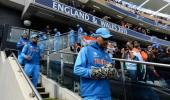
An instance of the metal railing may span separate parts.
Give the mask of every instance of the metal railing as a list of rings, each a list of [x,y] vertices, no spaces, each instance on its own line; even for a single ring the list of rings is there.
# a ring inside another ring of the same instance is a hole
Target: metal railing
[[[32,93],[31,93],[28,95],[32,96],[34,99],[35,95],[38,100],[43,100],[41,96],[40,95],[37,90],[32,83],[22,68],[22,67],[19,63],[14,53],[13,53],[8,57],[13,57],[17,64],[20,70],[18,71],[21,72],[28,83],[31,89],[32,89]]]
[[[45,48],[44,47],[45,51],[50,50],[50,52],[53,51],[53,52],[57,51],[62,50],[71,46],[70,41],[70,36],[69,32],[65,32],[67,33],[64,33],[59,36],[54,36],[46,37],[48,38],[40,41],[39,40],[39,45],[43,45]],[[76,43],[78,39],[78,37],[77,33],[75,30],[74,40],[75,38],[74,43]]]
[[[49,65],[47,69],[46,67],[45,69],[47,72],[43,74],[47,74],[48,77],[53,79],[60,83],[61,85],[65,86],[75,92],[78,92],[79,90],[79,77],[73,74],[74,63],[76,59],[77,53],[70,52],[66,51],[56,51],[49,53],[48,58],[49,61],[46,63],[50,63],[47,65]],[[129,76],[127,76],[127,73],[124,67],[120,64],[120,70],[118,70],[119,74],[120,77],[115,79],[111,79],[114,81],[121,82],[122,84],[122,88],[124,96],[126,97],[127,91],[127,87],[126,87],[129,82],[131,83],[129,84],[137,84],[143,86],[150,87],[155,91],[166,94],[166,95],[170,96],[170,94],[166,91],[170,91],[168,88],[160,86],[161,85],[150,84],[145,81],[136,80],[138,81],[129,80]],[[134,63],[145,65],[149,68],[155,66],[164,67],[166,68],[170,68],[170,65],[166,64],[156,63],[150,62],[146,62],[130,60],[116,58],[112,58],[113,61],[125,62]],[[70,81],[70,84],[68,84],[68,81]],[[58,62],[56,65],[55,62]],[[152,66],[147,66],[147,65],[151,65]],[[71,77],[69,80],[68,77]],[[126,98],[123,99],[126,100]],[[156,83],[156,80],[155,81]]]

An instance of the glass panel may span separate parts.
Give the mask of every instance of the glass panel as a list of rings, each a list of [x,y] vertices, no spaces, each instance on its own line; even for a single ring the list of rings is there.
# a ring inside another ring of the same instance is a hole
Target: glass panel
[[[7,36],[7,41],[11,42],[15,42],[14,43],[18,41],[23,33],[26,32],[28,32],[28,29],[23,28],[11,27],[11,29],[9,31],[8,38]]]
[[[63,86],[69,89],[74,92],[79,94],[80,90],[80,80],[79,76],[74,75],[73,71],[74,65],[77,55],[73,54],[60,53],[54,52],[55,53],[51,53],[49,57],[50,59],[49,65],[49,69],[44,68],[44,70],[47,70],[48,76],[50,78],[58,82]],[[120,63],[118,62],[117,61],[115,65],[119,72],[119,77],[115,79],[112,79],[110,80],[112,93],[112,98],[118,100],[124,99],[125,88],[122,81],[122,76],[123,74],[121,72]],[[66,51],[66,49],[63,51],[68,52],[69,50],[67,49]]]
[[[169,100],[170,98],[169,94],[170,92],[169,88],[170,84],[170,72],[169,74],[170,69],[169,68],[165,68],[157,66],[133,63],[129,62],[124,62],[125,72],[125,77],[126,81],[125,85],[126,93],[127,100]]]
[[[61,63],[60,54],[58,53],[52,53],[54,54],[50,54],[49,59],[50,57],[49,71],[48,69],[49,73],[48,71],[48,77],[52,78],[52,79],[57,81],[60,82],[61,82],[62,78],[61,80]]]

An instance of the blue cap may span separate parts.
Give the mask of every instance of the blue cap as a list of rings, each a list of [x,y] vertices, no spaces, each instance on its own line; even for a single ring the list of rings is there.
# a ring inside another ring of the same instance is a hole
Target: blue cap
[[[108,38],[112,36],[110,33],[110,31],[106,28],[99,28],[96,30],[96,34],[94,35],[99,36],[101,36],[103,38]]]
[[[31,34],[31,38],[34,38],[39,36],[37,34],[33,34],[32,36]]]

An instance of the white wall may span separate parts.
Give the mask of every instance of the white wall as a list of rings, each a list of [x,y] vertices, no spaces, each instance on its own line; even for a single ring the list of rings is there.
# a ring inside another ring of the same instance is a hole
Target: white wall
[[[32,93],[32,91],[28,83],[21,72],[20,73],[19,68],[16,62],[13,58],[8,58],[10,59],[5,59],[5,61],[3,62],[1,61],[0,64],[0,100],[37,100],[37,98],[36,97],[32,97],[31,98],[30,93]],[[4,58],[2,54],[0,56],[0,60],[3,60],[1,59]]]
[[[17,3],[21,5],[25,5],[25,1],[27,0],[9,0],[15,3]]]
[[[57,98],[61,100],[81,100],[81,97],[77,94],[71,91],[66,88],[62,87],[57,83],[52,80],[47,78],[47,77],[42,75],[42,80],[41,78],[43,87],[45,87],[47,93],[48,91],[50,93],[50,97],[53,98]]]

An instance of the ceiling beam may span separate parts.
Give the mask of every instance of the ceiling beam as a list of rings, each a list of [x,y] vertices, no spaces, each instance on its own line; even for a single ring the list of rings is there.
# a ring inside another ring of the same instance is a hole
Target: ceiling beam
[[[147,0],[145,1],[140,5],[136,8],[139,9],[143,6],[148,2],[151,0]]]
[[[156,14],[164,9],[170,5],[170,3],[167,4],[159,9],[155,12],[154,11],[153,15],[157,15]]]

